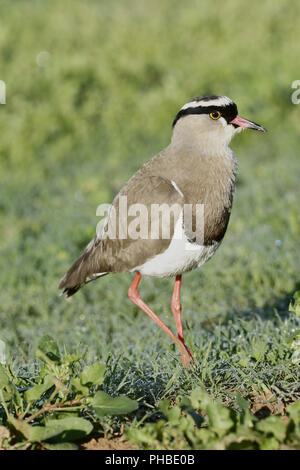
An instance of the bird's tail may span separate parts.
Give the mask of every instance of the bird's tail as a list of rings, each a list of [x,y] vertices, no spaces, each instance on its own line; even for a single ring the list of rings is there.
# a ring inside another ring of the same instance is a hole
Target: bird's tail
[[[98,270],[95,266],[93,261],[93,243],[91,242],[87,247],[80,257],[76,260],[68,271],[62,279],[61,279],[58,287],[63,290],[63,294],[68,298],[72,296],[85,284],[109,273],[105,272],[97,272]]]

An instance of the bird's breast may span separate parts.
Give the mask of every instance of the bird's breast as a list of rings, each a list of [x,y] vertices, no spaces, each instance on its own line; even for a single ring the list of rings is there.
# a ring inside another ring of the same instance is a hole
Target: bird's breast
[[[197,165],[195,165],[194,171],[189,173],[189,177],[184,181],[178,181],[178,187],[182,190],[189,214],[185,212],[184,221],[185,231],[188,239],[192,242],[209,246],[221,241],[226,231],[230,216],[235,185],[236,173],[236,168],[235,161],[230,161],[220,162],[211,161],[210,165],[202,166],[197,170]],[[183,191],[182,187],[186,188]]]

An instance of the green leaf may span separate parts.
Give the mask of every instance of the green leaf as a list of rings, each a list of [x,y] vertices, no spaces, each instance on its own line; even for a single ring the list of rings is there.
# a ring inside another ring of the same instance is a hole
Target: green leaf
[[[64,384],[62,381],[57,378],[53,376],[49,376],[49,380],[53,383],[58,391],[62,392],[62,394],[68,394],[70,391]]]
[[[78,450],[78,446],[76,444],[69,442],[65,442],[63,443],[57,443],[53,444],[49,443],[43,443],[43,446],[48,450]]]
[[[300,401],[298,401],[292,404],[287,407],[287,413],[291,419],[296,423],[294,424],[299,424],[300,422]]]
[[[228,450],[256,450],[257,448],[257,444],[255,440],[253,439],[248,440],[246,439],[240,439],[236,440],[237,436],[235,434],[232,443],[226,447],[224,447]]]
[[[253,423],[255,418],[253,416],[250,411],[248,401],[244,399],[244,397],[240,394],[238,393],[234,395],[236,399],[236,404],[241,408],[242,412],[239,417],[237,416],[240,422],[241,423],[247,428],[253,428]]]
[[[203,416],[196,412],[194,408],[193,408],[191,404],[191,400],[186,397],[183,397],[182,402],[181,400],[180,408],[190,415],[194,421],[197,427],[200,428],[204,421],[204,420]]]
[[[249,356],[241,355],[238,362],[241,367],[247,367],[250,361],[250,357]]]
[[[57,420],[51,420],[47,421],[45,426],[33,426],[23,421],[10,416],[8,420],[9,425],[11,426],[27,440],[31,442],[37,442],[41,443],[44,441],[49,441],[62,443],[84,438],[85,437],[90,434],[93,429],[93,425],[87,420],[83,418],[74,417],[70,417]]]
[[[98,391],[90,402],[98,417],[102,417],[108,415],[117,415],[130,413],[138,408],[138,402],[132,400],[125,396],[121,396],[114,398],[111,397],[103,391]]]
[[[1,392],[1,400],[3,397],[4,402],[8,402],[14,399],[16,395],[16,391],[13,385],[11,383],[4,388],[6,389],[2,389]],[[0,388],[1,390],[1,386]]]
[[[209,419],[210,427],[215,431],[218,436],[222,436],[226,434],[233,426],[233,421],[231,417],[231,413],[229,409],[216,402],[211,402],[206,408],[206,412]]]
[[[73,390],[74,391],[83,395],[88,395],[89,391],[89,388],[82,385],[82,384],[79,378],[76,377],[71,380],[71,386]]]
[[[5,371],[4,367],[0,364],[0,389],[1,389],[9,384],[9,379]]]
[[[30,402],[38,400],[44,393],[52,387],[53,387],[53,381],[51,380],[49,376],[46,376],[42,384],[35,385],[24,393],[25,398],[27,402]]]
[[[52,428],[48,428],[45,426],[34,426],[32,428],[28,438],[31,442],[42,442],[45,440],[51,439],[51,438],[55,437],[63,432],[63,427]]]
[[[199,430],[197,430],[197,437],[200,442],[205,445],[210,444],[211,446],[212,449],[213,447],[213,445],[211,445],[215,442],[216,438],[216,434],[213,432],[208,428],[202,428]]]
[[[276,439],[275,437],[265,437],[262,441],[260,445],[260,449],[263,450],[277,450],[279,447],[279,443]]]
[[[81,374],[80,379],[82,384],[91,386],[92,385],[100,385],[103,383],[106,366],[103,364],[99,363],[95,363],[85,368]]]
[[[87,420],[83,418],[75,417],[68,417],[63,419],[49,420],[47,421],[45,426],[34,426],[30,435],[30,440],[33,442],[52,441],[53,442],[66,442],[81,439],[86,436],[90,434],[93,429],[93,425]]]
[[[74,440],[81,439],[91,433],[93,429],[93,425],[86,419],[78,417],[69,417],[58,420],[49,420],[46,424],[46,429],[49,430],[54,428],[55,430],[62,426],[63,430],[60,436],[60,441],[65,441],[65,442]]]
[[[241,409],[244,413],[247,413],[249,410],[249,404],[247,400],[239,393],[236,393],[235,395],[236,403]]]
[[[41,338],[38,344],[37,350],[36,351],[36,355],[39,359],[44,360],[44,356],[45,356],[53,362],[60,362],[60,355],[58,346],[56,342],[51,336],[47,335]]]
[[[68,366],[70,366],[77,362],[81,359],[82,356],[79,354],[66,354],[62,359],[62,363]]]
[[[8,424],[14,428],[15,430],[16,431],[21,434],[28,440],[30,440],[30,436],[33,428],[32,427],[31,425],[22,420],[17,419],[12,416],[9,416],[8,420]]]
[[[181,415],[181,411],[179,407],[177,406],[170,407],[170,400],[166,399],[160,403],[159,407],[167,419],[171,424],[176,425],[179,421]]]
[[[270,416],[264,419],[263,419],[257,423],[256,428],[258,430],[263,433],[267,434],[272,435],[279,441],[281,442],[285,439],[286,433],[287,428],[285,424],[284,424],[279,416]]]
[[[193,407],[197,409],[206,409],[206,407],[210,402],[211,404],[211,399],[208,394],[205,390],[199,387],[194,389],[191,393],[190,397],[191,401]]]

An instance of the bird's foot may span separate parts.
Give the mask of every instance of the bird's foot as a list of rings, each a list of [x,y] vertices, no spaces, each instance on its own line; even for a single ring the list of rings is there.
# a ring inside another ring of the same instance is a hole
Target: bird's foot
[[[182,353],[181,356],[181,360],[184,367],[189,367],[192,361],[191,360],[189,356],[188,356],[184,353]]]
[[[194,359],[188,347],[183,343],[185,350],[182,349],[181,352],[181,358],[182,364],[186,367],[187,367],[192,363],[194,362]]]

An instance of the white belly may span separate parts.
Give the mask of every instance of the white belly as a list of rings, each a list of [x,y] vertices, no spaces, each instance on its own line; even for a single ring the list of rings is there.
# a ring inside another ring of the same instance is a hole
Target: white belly
[[[137,271],[144,275],[156,277],[171,277],[198,268],[213,256],[218,247],[221,242],[214,242],[214,244],[209,246],[199,245],[189,242],[184,232],[182,224],[182,214],[176,224],[173,238],[168,248],[162,253],[150,259],[143,264],[132,269],[132,271]]]

